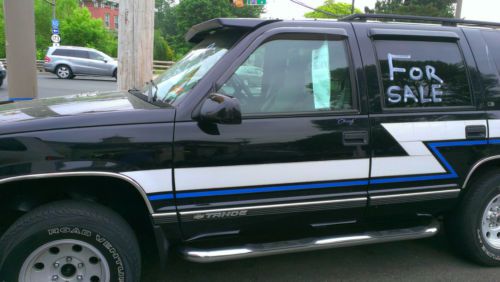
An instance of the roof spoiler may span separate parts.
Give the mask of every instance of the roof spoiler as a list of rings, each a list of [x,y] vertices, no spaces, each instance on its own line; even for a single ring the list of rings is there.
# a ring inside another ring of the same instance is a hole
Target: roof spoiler
[[[263,25],[279,21],[282,21],[278,19],[274,20],[270,20],[255,18],[217,18],[215,19],[209,20],[193,26],[188,31],[185,36],[186,41],[193,43],[198,43],[203,40],[206,35],[211,31],[224,28],[232,28],[246,30],[251,30],[259,27]]]

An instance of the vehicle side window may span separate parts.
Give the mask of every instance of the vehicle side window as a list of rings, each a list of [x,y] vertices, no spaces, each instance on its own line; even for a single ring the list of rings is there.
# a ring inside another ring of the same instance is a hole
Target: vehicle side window
[[[379,63],[379,71],[382,80],[384,107],[389,108],[419,108],[438,107],[471,106],[472,102],[471,94],[463,56],[456,42],[403,41],[399,40],[375,40],[374,44]]]
[[[497,70],[500,75],[500,51],[498,48],[500,45],[500,32],[496,31],[482,31],[483,38],[484,38],[487,44],[488,50],[488,54],[490,55],[494,62]]]
[[[100,55],[99,53],[93,52],[88,52],[89,58],[90,59],[94,60],[98,60],[103,61],[105,59],[104,56]]]
[[[288,34],[275,37],[258,47],[221,88],[219,92],[236,98],[240,101],[242,112],[246,114],[281,113],[318,112],[333,111],[344,111],[353,109],[352,91],[349,59],[347,45],[345,40],[328,35],[316,35]]]
[[[52,54],[52,55],[61,56],[71,56],[70,51],[71,50],[63,49],[56,49]]]
[[[73,57],[82,58],[86,59],[89,58],[89,53],[88,51],[80,50],[72,50],[72,55]]]

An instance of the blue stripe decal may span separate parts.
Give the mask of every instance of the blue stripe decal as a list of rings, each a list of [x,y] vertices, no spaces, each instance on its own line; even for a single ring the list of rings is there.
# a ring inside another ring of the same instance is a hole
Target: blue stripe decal
[[[262,193],[271,192],[292,191],[297,190],[312,189],[331,188],[338,187],[353,186],[368,185],[368,180],[355,180],[357,181],[334,182],[324,183],[306,184],[302,184],[282,186],[273,186],[254,188],[243,188],[226,190],[193,192],[179,193],[177,194],[177,198],[187,198],[198,197],[215,196],[234,195],[241,194]]]
[[[12,102],[19,101],[30,101],[34,99],[35,98],[9,98],[8,101],[14,101]]]
[[[427,143],[428,146],[449,173],[441,174],[401,177],[395,177],[366,180],[358,180],[339,182],[318,183],[310,184],[300,184],[280,186],[273,186],[253,188],[238,188],[234,189],[190,192],[182,192],[176,194],[178,199],[186,198],[233,195],[259,193],[273,192],[290,191],[310,189],[315,189],[341,187],[352,186],[358,186],[372,184],[379,184],[422,181],[452,179],[458,177],[457,173],[437,148],[444,147],[471,146],[493,144],[500,144],[500,139],[494,140],[459,141],[439,142]],[[174,198],[172,193],[147,196],[150,201],[160,200],[168,200]]]
[[[169,193],[167,194],[160,194],[148,196],[148,198],[150,201],[165,200],[169,200],[174,198],[173,195],[174,194]]]
[[[368,180],[357,180],[353,181],[335,182],[323,183],[305,184],[301,184],[281,186],[273,186],[253,188],[243,188],[223,190],[206,191],[190,192],[183,192],[177,193],[177,198],[190,198],[197,197],[218,196],[233,195],[244,194],[259,193],[274,192],[289,191],[309,189],[314,189],[329,188],[340,187],[353,186],[368,185]],[[173,194],[169,193],[167,194],[161,194],[149,196],[148,199],[152,201],[157,200],[162,200],[173,199]]]
[[[452,179],[458,177],[457,173],[437,148],[442,147],[472,146],[479,145],[485,145],[489,142],[485,140],[477,140],[475,141],[460,141],[438,142],[428,143],[428,145],[431,150],[436,156],[441,163],[446,169],[449,172],[445,174],[429,175],[418,176],[400,177],[394,177],[388,178],[374,179],[370,180],[370,184],[375,184],[396,183],[403,182],[426,181],[435,180]]]

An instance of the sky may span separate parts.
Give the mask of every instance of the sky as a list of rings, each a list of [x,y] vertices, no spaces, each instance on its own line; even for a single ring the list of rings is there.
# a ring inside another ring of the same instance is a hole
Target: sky
[[[500,22],[500,0],[463,0],[462,17],[471,20],[493,21]],[[308,9],[295,4],[288,0],[267,0],[266,8],[266,12],[262,17],[269,18],[278,18],[289,19],[294,18],[296,19],[303,18],[304,13],[308,12]],[[355,6],[364,12],[365,5],[373,9],[376,0],[355,0]],[[321,5],[325,0],[298,0],[310,6],[317,7]],[[352,3],[348,0],[336,0],[340,2]]]

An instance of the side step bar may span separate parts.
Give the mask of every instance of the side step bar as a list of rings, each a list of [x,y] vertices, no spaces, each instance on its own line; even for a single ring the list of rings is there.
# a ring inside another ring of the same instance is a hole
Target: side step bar
[[[249,244],[237,247],[230,248],[204,249],[185,247],[180,249],[182,256],[187,260],[194,262],[206,263],[237,259],[248,258],[280,254],[344,247],[387,242],[417,239],[431,237],[438,233],[440,225],[435,219],[429,225],[409,228],[378,231],[343,236],[331,237],[313,238],[257,244]]]

